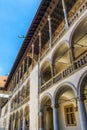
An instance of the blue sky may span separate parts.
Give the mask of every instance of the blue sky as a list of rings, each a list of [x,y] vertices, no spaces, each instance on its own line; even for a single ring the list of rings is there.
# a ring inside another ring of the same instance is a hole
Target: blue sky
[[[0,0],[0,75],[5,75],[9,74],[16,57],[19,50],[23,42],[23,39],[19,39],[18,36],[19,35],[26,35],[26,34],[31,23],[34,16],[39,5],[41,0]]]

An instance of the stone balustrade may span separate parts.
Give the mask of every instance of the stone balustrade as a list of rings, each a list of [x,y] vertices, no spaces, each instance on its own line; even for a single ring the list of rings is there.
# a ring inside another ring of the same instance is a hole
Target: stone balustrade
[[[29,101],[30,97],[29,96],[27,97],[19,103],[17,104],[12,108],[11,107],[11,112],[17,109]]]
[[[87,1],[85,0],[84,1],[82,5],[81,3],[81,5],[74,15],[73,15],[69,21],[69,24],[72,25],[78,18],[87,8]]]

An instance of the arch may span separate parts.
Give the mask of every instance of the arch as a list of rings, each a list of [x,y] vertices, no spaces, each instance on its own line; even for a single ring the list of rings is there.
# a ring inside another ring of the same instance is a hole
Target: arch
[[[20,118],[23,118],[23,109],[21,109],[20,112]]]
[[[53,98],[54,105],[58,105],[57,101],[62,94],[66,91],[70,89],[72,90],[76,98],[77,96],[77,90],[74,85],[69,82],[65,82],[61,84],[60,84],[56,89],[54,93]]]
[[[9,119],[9,123],[8,130],[12,129],[12,115],[10,115]]]
[[[75,26],[72,31],[70,37],[69,42],[71,45],[72,38],[75,31],[81,23],[82,22],[87,18],[87,15],[86,15],[82,17]]]
[[[65,40],[63,42],[62,40],[54,50],[52,54],[52,60],[53,62],[53,57],[55,53],[61,45],[65,44],[69,49],[69,42]]]
[[[44,62],[41,67],[41,84],[43,84],[52,78],[52,66],[50,61],[48,60],[44,61]]]
[[[44,67],[46,66],[46,62],[48,66],[49,65],[51,68],[51,63],[50,59],[46,59],[42,64],[40,68],[40,70],[44,70]]]
[[[78,88],[77,86],[78,90],[78,96],[81,96],[83,93],[85,85],[85,82],[83,81],[87,80],[87,71],[85,71],[80,78],[78,84]]]
[[[45,97],[48,97],[51,101],[52,102],[53,102],[52,95],[50,93],[46,93],[41,97],[40,104],[41,104]]]
[[[23,109],[21,109],[20,112],[20,130],[22,130],[23,124]]]
[[[71,59],[70,55],[71,51],[70,53],[69,43],[66,41],[62,41],[57,47],[54,51],[52,55],[52,58],[53,72],[55,76],[57,74],[69,66],[70,63],[71,65]]]
[[[29,105],[25,106],[24,110],[25,114],[25,117],[29,111],[29,106],[27,106]]]
[[[13,113],[13,120],[15,120],[15,113]]]
[[[30,93],[30,80],[28,80],[26,84],[26,97],[28,97]]]
[[[87,51],[87,43],[86,45],[87,37],[87,16],[83,16],[80,20],[76,25],[71,33],[70,38],[70,42],[71,46],[73,49],[74,59],[76,59],[81,56],[81,55]],[[79,52],[78,50],[79,48]]]
[[[18,128],[18,121],[19,115],[18,110],[15,114],[15,130],[19,129]]]
[[[26,86],[30,86],[30,80],[28,80],[26,84]]]
[[[20,102],[20,90],[18,93],[18,105]]]
[[[24,101],[26,97],[26,87],[25,84],[22,88],[22,97]]]
[[[29,130],[29,117],[30,119],[29,114],[29,106],[27,106],[29,105],[25,106],[24,112],[25,120],[25,129],[28,130]]]
[[[16,114],[16,118],[18,121],[19,116],[19,112],[17,110]]]
[[[40,105],[41,105],[40,108],[40,113],[42,113],[42,123],[43,121],[42,125],[43,129],[49,129],[49,130],[53,129],[53,115],[52,102],[52,97],[50,93],[47,93],[43,95],[40,101],[41,102]]]

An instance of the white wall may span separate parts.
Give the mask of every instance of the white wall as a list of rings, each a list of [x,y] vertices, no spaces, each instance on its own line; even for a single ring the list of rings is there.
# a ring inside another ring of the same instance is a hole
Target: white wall
[[[30,78],[30,130],[38,130],[38,67],[36,66],[32,72],[31,71]]]

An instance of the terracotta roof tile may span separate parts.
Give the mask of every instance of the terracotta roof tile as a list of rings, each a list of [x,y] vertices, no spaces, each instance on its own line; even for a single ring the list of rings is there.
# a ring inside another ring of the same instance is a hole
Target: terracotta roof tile
[[[7,76],[0,76],[0,88],[4,88],[5,84],[7,80]]]

